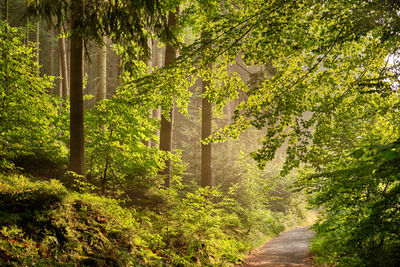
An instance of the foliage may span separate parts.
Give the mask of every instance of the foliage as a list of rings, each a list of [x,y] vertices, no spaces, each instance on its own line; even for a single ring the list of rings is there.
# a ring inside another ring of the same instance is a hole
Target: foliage
[[[162,157],[164,156],[158,151],[157,147],[147,147],[144,142],[151,138],[154,143],[154,133],[157,125],[157,121],[153,119],[149,119],[149,108],[132,104],[120,97],[120,91],[113,99],[103,101],[94,108],[86,111],[86,126],[87,124],[86,138],[87,142],[86,146],[87,150],[86,154],[87,160],[87,177],[90,182],[102,188],[103,192],[107,189],[117,188],[121,189],[129,185],[148,185],[155,184],[148,179],[155,176],[159,167],[163,164]]]
[[[312,196],[312,204],[316,206],[323,205],[326,210],[324,214],[325,220],[319,222],[316,227],[317,233],[317,238],[313,245],[313,249],[320,258],[321,262],[330,263],[337,263],[341,266],[394,266],[399,264],[400,258],[398,253],[400,244],[398,235],[400,218],[399,209],[399,178],[398,174],[399,148],[399,143],[397,141],[384,145],[371,145],[353,150],[344,158],[335,163],[328,164],[327,169],[305,177],[301,183],[307,188]]]
[[[325,118],[324,127],[316,127],[313,142],[308,159],[308,165],[298,183],[299,188],[304,188],[310,196],[310,203],[315,206],[320,206],[324,208],[321,221],[315,226],[318,235],[311,246],[321,263],[336,264],[343,266],[394,266],[399,264],[398,219],[399,221],[398,162],[399,158],[398,131],[398,98],[397,92],[393,90],[392,94],[374,93],[365,94],[361,93],[354,95],[353,100],[357,101],[357,105],[338,106],[332,110],[332,117]]]
[[[147,56],[149,54],[147,42],[152,33],[156,33],[164,40],[168,40],[172,42],[176,40],[167,26],[166,14],[168,10],[162,1],[148,0],[133,1],[129,0],[123,1],[79,1],[82,9],[77,26],[72,34],[76,34],[88,40],[94,40],[98,43],[103,43],[103,36],[111,37],[115,43],[123,42],[128,43],[133,42],[141,47]],[[53,1],[43,0],[30,2],[28,10],[28,15],[33,16],[42,17],[46,20],[47,24],[56,27],[63,25],[65,30],[70,20],[70,13],[73,3],[63,0]]]
[[[273,64],[274,75],[258,84],[255,88],[244,89],[248,98],[236,108],[234,123],[215,133],[214,140],[225,141],[227,137],[237,138],[239,133],[253,126],[266,133],[262,141],[262,147],[252,154],[261,167],[266,167],[269,160],[273,159],[278,148],[287,143],[287,156],[283,174],[305,162],[306,171],[313,173],[299,183],[300,188],[308,189],[314,205],[327,207],[325,219],[317,229],[322,237],[320,253],[326,248],[325,258],[330,264],[385,266],[398,264],[398,242],[397,227],[393,226],[393,232],[385,228],[385,224],[391,225],[390,219],[385,219],[388,213],[397,224],[398,200],[396,168],[386,162],[397,158],[395,144],[398,133],[398,60],[399,34],[399,1],[354,1],[229,1],[233,7],[226,9],[227,14],[211,21],[207,33],[214,47],[207,57],[191,57],[195,53],[203,49],[205,44],[198,40],[183,50],[181,60],[191,60],[202,69],[222,55],[231,56],[242,55],[246,64]],[[351,152],[361,156],[355,159],[349,158]],[[379,251],[378,256],[372,259],[374,250]],[[370,158],[363,158],[367,154],[375,155]],[[378,168],[386,171],[378,172]]]
[[[2,208],[1,219],[1,251],[3,263],[11,263],[22,265],[35,263],[40,264],[49,264],[53,265],[59,263],[78,264],[82,267],[91,264],[122,266],[122,264],[132,260],[132,252],[142,249],[145,243],[141,237],[133,234],[138,226],[137,222],[133,215],[133,211],[123,209],[119,206],[117,201],[87,194],[68,193],[60,183],[54,180],[47,182],[30,182],[27,178],[20,176],[14,176],[6,177],[2,175],[1,180],[1,204]]]
[[[293,193],[290,188],[296,177],[295,175],[284,177],[279,177],[279,170],[282,166],[281,159],[270,162],[264,170],[258,168],[255,161],[249,157],[249,153],[258,147],[257,141],[264,135],[255,129],[249,129],[235,141],[213,144],[213,173],[216,185],[223,196],[231,198],[238,205],[229,212],[236,213],[241,222],[241,226],[251,238],[261,232],[265,235],[276,234],[288,227],[305,220],[308,215],[305,209],[305,201],[300,193]],[[182,150],[182,160],[189,165],[182,175],[182,182],[190,190],[194,183],[199,183],[200,165],[200,126],[200,110],[199,105],[200,97],[194,88],[188,110],[189,116],[185,117],[179,114],[175,114],[175,128],[174,143],[176,147]],[[214,129],[227,124],[226,114],[214,111]]]
[[[2,55],[0,61],[0,154],[0,160],[12,161],[22,167],[29,168],[33,165],[49,170],[61,168],[66,160],[66,149],[60,137],[62,118],[58,113],[57,108],[61,104],[59,100],[50,96],[47,92],[52,88],[53,78],[45,75],[39,76],[37,72],[37,64],[34,59],[33,44],[24,45],[24,32],[19,29],[11,27],[0,21],[0,45]],[[9,31],[5,34],[5,26]],[[51,172],[53,176],[58,173]]]
[[[98,266],[153,265],[165,264],[174,266],[227,265],[237,262],[249,249],[249,237],[246,233],[249,222],[245,223],[237,211],[246,209],[229,196],[223,196],[217,189],[200,188],[185,193],[180,190],[170,190],[160,189],[159,193],[169,200],[169,205],[155,212],[148,209],[135,210],[131,208],[124,208],[119,201],[89,193],[75,193],[67,191],[58,181],[34,182],[20,175],[5,175],[0,176],[0,229],[0,254],[4,264],[28,265],[32,264],[45,265],[65,264],[81,266],[94,265]],[[284,223],[269,213],[269,223]],[[254,227],[264,232],[266,225],[260,225],[253,221]]]
[[[204,73],[209,63],[223,61],[224,67],[239,54],[247,65],[272,65],[273,75],[268,79],[262,80],[257,86],[241,85],[239,81],[233,83],[228,87],[243,90],[247,95],[247,99],[236,108],[233,124],[228,125],[215,133],[214,140],[225,141],[226,137],[237,138],[238,134],[251,126],[267,131],[260,147],[253,155],[261,167],[273,158],[278,148],[287,141],[289,146],[285,169],[286,173],[305,159],[313,133],[312,127],[323,125],[324,119],[336,105],[347,105],[347,101],[352,101],[354,95],[362,91],[367,94],[371,91],[390,92],[390,80],[396,80],[397,76],[392,73],[393,68],[388,67],[386,60],[387,55],[395,53],[398,46],[396,35],[398,31],[398,21],[392,10],[399,5],[391,1],[336,1],[327,3],[323,1],[278,1],[253,1],[244,3],[240,1],[229,1],[220,5],[226,4],[225,13],[210,20],[207,33],[214,48],[203,57],[192,56],[205,48],[200,39],[183,49],[182,55],[178,62],[188,61],[202,69],[199,73]],[[226,81],[222,77],[227,74],[227,70],[213,72],[212,81]],[[365,17],[373,16],[364,28]]]

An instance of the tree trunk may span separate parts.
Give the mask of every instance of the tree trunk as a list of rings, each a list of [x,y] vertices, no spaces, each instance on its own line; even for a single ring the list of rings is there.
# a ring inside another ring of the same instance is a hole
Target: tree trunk
[[[163,60],[163,54],[162,56],[163,49],[158,47],[158,40],[155,40],[152,45],[152,65],[157,69],[162,68],[163,64],[162,58]],[[158,109],[154,109],[152,112],[152,118],[159,118],[161,115],[161,110],[159,107]],[[160,132],[161,131],[157,130],[156,129],[155,134],[159,139],[160,133]]]
[[[103,38],[104,43],[99,45],[97,53],[97,88],[96,101],[97,103],[105,99],[106,99],[107,93],[107,68],[107,47],[105,43],[105,38]]]
[[[117,88],[118,86],[121,82],[122,78],[122,75],[124,71],[123,66],[123,60],[120,55],[117,55]]]
[[[40,54],[40,27],[39,19],[37,19],[37,22],[35,24],[35,34],[36,50],[36,54],[37,70],[38,76],[40,73],[40,66],[39,68],[40,60],[39,56]]]
[[[66,66],[67,72],[68,90],[68,95],[70,94],[70,90],[71,72],[71,60],[70,62],[71,54],[71,38],[64,38],[64,42],[66,54]]]
[[[6,22],[8,23],[8,0],[5,0],[4,5],[5,5],[4,10],[4,17]],[[5,33],[8,33],[8,28],[6,25],[5,29]]]
[[[60,70],[61,70],[60,74],[62,81],[62,91],[61,89],[62,94],[61,94],[63,98],[66,98],[69,94],[68,80],[67,63],[67,59],[65,45],[65,41],[63,37],[62,37],[58,39],[59,43],[59,58]],[[59,28],[59,32],[62,33],[63,31],[61,25]]]
[[[64,82],[63,78],[59,78],[61,79],[58,79],[58,95],[61,99],[63,96],[63,82]],[[61,59],[61,55],[62,54],[58,53],[59,59],[58,64],[59,62],[58,67],[58,71],[59,75],[58,76],[62,77],[62,72]]]
[[[76,29],[78,25],[80,16],[82,9],[82,1],[72,1],[71,13],[72,37],[71,35],[70,74],[70,81],[71,85],[70,92],[70,170],[78,174],[85,176],[85,160],[84,137],[84,108],[83,93],[84,63],[84,42],[82,36],[78,33],[74,33],[74,29]]]
[[[152,45],[152,64],[154,67],[161,68],[163,65],[163,54],[162,56],[163,49],[158,47],[159,40],[154,40],[154,41]]]
[[[160,150],[162,151],[171,152],[172,148],[172,134],[173,112],[173,107],[167,112],[170,114],[170,118],[169,122],[162,114],[161,117],[160,142]],[[173,64],[176,58],[177,54],[177,49],[171,45],[167,43],[165,54],[165,66]],[[166,167],[164,169],[159,171],[159,175],[165,175],[164,186],[169,189],[171,185],[171,162],[168,158],[165,163],[166,163]],[[173,12],[169,12],[168,21],[168,26],[173,27],[176,23],[176,16]],[[179,8],[176,9],[176,15],[179,11]]]
[[[171,108],[169,112],[170,118],[169,122],[164,116],[165,115],[161,115],[161,119],[160,140],[160,146],[159,146],[161,151],[171,152],[172,148],[172,132],[173,112],[173,108]],[[170,188],[171,182],[170,184],[171,172],[171,163],[170,159],[167,159],[165,163],[166,167],[162,170],[158,171],[160,175],[165,175],[164,181],[164,185],[166,188]]]
[[[149,58],[145,59],[144,59],[146,63],[146,66],[151,67],[152,65],[152,55],[153,51],[152,46],[151,39],[148,39],[148,43],[147,41],[148,46],[150,49],[150,54]],[[142,142],[145,146],[150,147],[151,147],[151,141],[149,140],[142,140]],[[149,110],[148,117],[150,120],[152,117],[152,110]],[[149,71],[151,71],[150,69]]]
[[[29,41],[29,30],[28,28],[29,20],[28,16],[25,16],[25,45],[27,45]],[[28,12],[29,0],[28,0],[25,1],[26,9],[25,11]]]
[[[54,43],[53,45],[54,37],[54,31],[52,28],[50,31],[50,35],[49,52],[49,72],[50,76],[54,76]]]
[[[207,186],[212,187],[214,183],[213,179],[212,166],[212,143],[206,144],[201,144],[201,184],[202,188]],[[212,132],[212,105],[204,95],[206,93],[207,89],[210,85],[210,81],[204,81],[204,78],[202,81],[202,95],[203,93],[202,102],[202,134],[201,139],[203,140],[210,136]],[[211,64],[207,67],[211,68]],[[202,35],[202,39],[204,40]]]
[[[54,65],[54,47],[53,43],[54,39],[54,33],[53,29],[50,29],[50,34],[49,51],[49,75],[51,76],[55,76]],[[48,92],[52,95],[56,95],[56,88],[55,86]]]

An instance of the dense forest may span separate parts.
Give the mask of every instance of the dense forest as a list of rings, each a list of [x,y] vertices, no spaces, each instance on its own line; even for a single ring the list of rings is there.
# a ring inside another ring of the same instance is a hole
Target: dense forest
[[[330,266],[400,266],[400,100],[399,96],[400,2],[395,0],[106,0],[0,0],[0,266],[232,266],[242,263],[247,254],[266,240],[293,226],[313,224],[315,234],[310,247],[315,263]]]

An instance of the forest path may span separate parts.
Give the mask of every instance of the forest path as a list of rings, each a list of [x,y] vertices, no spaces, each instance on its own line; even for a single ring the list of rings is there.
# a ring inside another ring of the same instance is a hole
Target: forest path
[[[243,267],[264,267],[268,266],[275,267],[302,267],[313,266],[312,258],[309,253],[309,247],[310,239],[315,233],[307,227],[299,227],[283,233],[274,238],[261,247],[253,251],[248,258],[244,260]]]

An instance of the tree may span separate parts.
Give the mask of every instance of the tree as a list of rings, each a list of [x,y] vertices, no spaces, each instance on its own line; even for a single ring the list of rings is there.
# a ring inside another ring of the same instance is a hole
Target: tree
[[[50,52],[49,59],[49,72],[50,76],[54,76],[55,75],[54,66],[54,54],[55,54],[53,42],[54,40],[54,30],[52,29],[50,29],[50,41],[49,54]]]
[[[202,78],[201,86],[202,88],[202,111],[201,140],[203,141],[212,135],[212,104],[209,100],[206,95],[208,90],[210,86],[210,81],[206,81],[205,78]],[[212,169],[212,146],[211,142],[207,143],[201,143],[201,185],[204,187],[208,186],[211,187],[215,184],[214,183]],[[201,37],[206,44],[208,41],[203,35],[202,37]],[[207,68],[211,68],[211,64],[209,64]],[[209,45],[205,47],[210,48]]]
[[[40,23],[38,19],[35,23],[35,34],[36,52],[36,60],[38,64],[38,74],[40,74]]]
[[[71,7],[71,54],[70,58],[71,70],[71,86],[70,93],[71,97],[70,104],[70,169],[77,174],[85,176],[85,165],[84,132],[84,118],[83,114],[84,110],[83,93],[84,63],[84,41],[82,36],[78,31],[82,19],[80,19],[83,6],[81,0],[77,1],[73,1]]]
[[[157,1],[127,1],[115,2],[93,1],[88,2],[76,1],[71,2],[43,0],[32,3],[29,7],[29,14],[45,17],[49,25],[53,25],[53,16],[56,17],[56,24],[61,25],[65,24],[66,18],[65,14],[70,12],[71,24],[71,48],[70,91],[71,95],[70,102],[71,109],[70,118],[70,169],[80,175],[85,175],[84,121],[83,114],[83,67],[84,61],[83,53],[84,39],[100,42],[104,36],[110,36],[116,41],[125,41],[134,42],[143,48],[146,55],[148,54],[148,29],[153,30],[163,36],[168,36],[169,31],[164,22],[163,17],[163,11],[160,5]],[[81,16],[84,12],[85,16]]]
[[[148,39],[148,46],[150,49],[150,55],[146,58],[142,56],[141,59],[141,61],[145,62],[146,68],[148,72],[151,72],[152,70],[152,64],[153,52],[153,48],[151,39]],[[151,141],[147,136],[146,138],[142,140],[142,142],[145,146],[150,147],[151,147]],[[148,114],[147,116],[150,120],[152,117],[153,113],[153,109],[150,109]],[[155,118],[157,118],[156,116]]]
[[[230,54],[242,54],[246,65],[258,65],[271,62],[276,71],[274,75],[253,88],[248,88],[246,98],[235,111],[235,123],[226,127],[224,133],[234,137],[252,125],[266,133],[260,147],[253,155],[261,167],[274,158],[277,148],[288,143],[286,165],[283,174],[287,174],[293,167],[305,166],[302,186],[309,192],[313,205],[326,207],[322,221],[317,228],[321,238],[316,243],[321,249],[322,254],[328,255],[325,259],[326,264],[351,266],[374,265],[394,266],[399,264],[398,250],[399,246],[397,231],[399,219],[398,207],[398,135],[398,80],[399,66],[396,58],[393,65],[389,64],[398,55],[400,24],[398,13],[400,9],[399,1],[382,1],[267,1],[250,4],[237,9],[219,21],[220,27],[216,26],[210,31],[213,37],[213,53],[208,60]]]
[[[97,76],[98,82],[95,84],[97,84],[96,97],[96,102],[99,102],[107,98],[107,51],[106,40],[107,39],[103,38],[103,43],[102,43],[98,45],[97,54]]]
[[[166,152],[171,153],[172,147],[172,136],[173,128],[172,130],[173,118],[173,105],[168,111],[162,110],[161,120],[160,139],[160,150]],[[165,67],[173,64],[177,56],[177,50],[171,43],[167,43],[165,54]],[[171,161],[168,156],[165,162],[166,165],[164,169],[160,170],[159,174],[165,176],[164,181],[164,186],[169,189],[171,185]],[[173,27],[176,23],[176,17],[179,12],[179,8],[177,8],[175,13],[170,11],[168,17],[168,27]]]
[[[59,27],[59,33],[61,36],[60,35],[58,39],[59,49],[59,67],[61,79],[61,85],[62,89],[60,91],[60,96],[64,98],[68,97],[69,91],[68,75],[67,66],[67,59],[65,45],[65,39],[62,35],[64,34],[62,28],[61,24]]]
[[[163,67],[163,59],[162,61],[163,55],[163,49],[158,47],[159,40],[153,40],[152,45],[152,64],[153,68],[157,69],[157,70]],[[157,109],[153,109],[152,114],[152,118],[160,118],[161,109],[158,107]],[[155,131],[156,136],[158,136],[159,138],[160,133],[159,129]]]
[[[4,20],[8,22],[8,0],[5,0],[4,3]],[[5,30],[8,31],[7,26]]]

